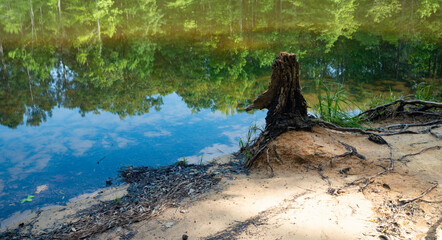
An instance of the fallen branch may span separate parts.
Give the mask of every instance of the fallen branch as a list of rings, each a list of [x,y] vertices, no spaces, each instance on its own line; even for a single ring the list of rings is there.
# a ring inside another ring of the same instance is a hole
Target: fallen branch
[[[427,194],[439,185],[438,184],[436,181],[436,183],[421,194],[418,196],[413,198],[407,199],[399,199],[398,201],[403,204],[409,203],[417,200],[421,198]]]

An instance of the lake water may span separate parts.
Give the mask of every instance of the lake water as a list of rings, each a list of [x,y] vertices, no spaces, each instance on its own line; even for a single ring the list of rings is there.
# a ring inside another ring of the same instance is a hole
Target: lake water
[[[160,1],[150,0],[115,1],[111,0],[84,1],[68,0],[52,1],[0,1],[0,221],[15,212],[54,204],[63,204],[71,198],[104,187],[109,177],[115,178],[120,167],[126,165],[162,166],[184,159],[196,163],[238,150],[239,137],[245,137],[249,125],[264,125],[265,111],[246,113],[242,110],[266,89],[271,73],[271,65],[277,53],[285,51],[297,54],[301,69],[301,84],[308,103],[312,108],[317,100],[315,80],[321,79],[329,84],[342,83],[357,106],[364,107],[374,95],[394,93],[400,95],[414,94],[416,84],[434,85],[439,92],[442,74],[441,10],[439,1],[364,1],[316,0],[312,1],[256,0],[223,1],[213,0]]]

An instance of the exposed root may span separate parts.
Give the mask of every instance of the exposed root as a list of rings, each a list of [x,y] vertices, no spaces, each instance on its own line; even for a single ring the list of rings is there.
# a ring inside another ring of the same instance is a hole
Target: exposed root
[[[434,135],[434,131],[432,134],[431,130],[435,128],[439,128],[441,126],[436,125],[434,126],[430,126],[430,127],[420,131],[403,130],[405,129],[405,128],[399,131],[395,132],[391,132],[391,131],[379,134],[379,135],[384,136],[388,136],[400,134],[425,134],[430,133],[437,138],[440,138],[436,135]]]
[[[434,128],[436,128],[440,126],[436,126],[434,127],[429,129],[429,133],[438,139],[442,137],[431,130]]]
[[[436,149],[438,150],[441,149],[441,146],[431,146],[433,147],[429,147],[421,150],[421,151],[414,153],[406,154],[402,156],[397,160],[402,162],[406,157],[408,157],[418,155],[426,151]]]
[[[321,126],[327,128],[334,130],[345,132],[351,132],[364,134],[369,135],[371,134],[378,135],[378,134],[372,132],[366,131],[362,129],[356,128],[350,128],[340,127],[336,125],[329,122],[325,121],[321,119],[314,119],[313,122],[316,123]]]
[[[369,140],[373,142],[381,145],[388,144],[385,139],[378,135],[372,134],[370,134],[368,138]]]
[[[285,163],[282,158],[281,158],[277,152],[275,143],[272,147],[273,147],[273,151],[276,158],[281,164],[285,164]]]
[[[420,201],[428,203],[442,203],[442,200],[431,201],[431,200],[420,199]]]
[[[390,125],[385,127],[379,128],[382,129],[387,130],[396,129],[400,129],[405,130],[409,128],[409,127],[424,126],[429,126],[442,123],[442,120],[436,120],[434,121],[422,123],[405,123]]]
[[[385,168],[381,171],[369,177],[365,178],[361,178],[347,184],[342,188],[345,188],[353,185],[357,185],[361,183],[363,183],[364,184],[360,187],[359,191],[363,191],[369,184],[373,182],[373,179],[390,172],[394,169],[394,161],[402,161],[407,157],[417,155],[429,150],[435,149],[439,149],[442,147],[440,146],[435,146],[427,148],[424,149],[416,153],[406,154],[397,159],[393,159],[393,150],[390,144],[386,145],[390,148],[390,156],[391,157],[385,158],[390,160],[390,164],[389,167]]]
[[[426,110],[433,108],[442,108],[442,103],[426,101],[418,100],[408,100],[400,99],[393,102],[373,108],[367,110],[358,115],[361,119],[374,120],[378,119],[383,118],[393,117],[400,114],[413,115],[431,115],[435,117],[442,117],[442,113],[438,112],[431,112]],[[415,109],[411,109],[407,110],[404,107],[408,105],[415,106]],[[397,107],[393,106],[397,105]]]
[[[331,181],[330,181],[328,176],[326,176],[322,173],[323,169],[321,164],[320,163],[317,167],[309,165],[304,165],[305,168],[312,170],[317,170],[318,174],[320,175],[322,180],[326,181],[329,186],[330,187],[331,187]],[[330,188],[329,188],[328,192],[330,193]]]
[[[390,150],[390,157],[386,159],[390,159],[390,163],[389,167],[385,168],[384,169],[384,170],[377,173],[369,177],[363,178],[358,179],[352,182],[346,184],[344,187],[338,189],[340,189],[345,188],[362,183],[363,184],[359,189],[359,191],[363,191],[369,184],[373,182],[373,179],[380,176],[390,172],[394,169],[393,149],[392,148],[390,144],[387,144]]]
[[[363,160],[366,160],[366,157],[358,153],[356,148],[348,144],[344,143],[340,141],[337,141],[341,144],[346,148],[347,152],[344,153],[333,157],[333,159],[334,159],[347,156],[355,156]]]
[[[437,182],[421,194],[418,196],[413,198],[407,199],[399,199],[398,201],[403,204],[406,204],[420,199],[431,191],[438,186],[438,183]]]
[[[386,144],[386,141],[380,136],[388,136],[400,134],[425,134],[430,133],[437,138],[441,138],[437,134],[432,131],[432,129],[441,127],[437,124],[442,124],[442,120],[440,120],[424,123],[395,124],[395,125],[388,126],[384,128],[363,130],[358,128],[346,128],[337,126],[329,122],[319,119],[315,119],[314,122],[323,127],[343,132],[349,132],[358,133],[362,134],[369,135],[369,140],[379,144]],[[421,126],[428,126],[433,125],[428,128],[420,131],[416,131],[406,130],[410,127]],[[394,129],[400,127],[400,131],[390,131],[389,129],[393,128]]]
[[[267,148],[267,144],[265,143],[261,145],[264,145],[260,147],[258,151],[255,152],[253,156],[248,159],[246,159],[245,164],[246,168],[251,168],[253,164],[260,155],[261,157],[261,154],[264,150],[265,149]]]
[[[273,168],[270,163],[269,158],[269,150],[267,147],[266,151],[267,157],[267,165],[270,169],[271,170],[271,174],[270,177],[274,177],[274,173]]]
[[[380,172],[379,172],[376,174],[367,178],[365,181],[364,185],[361,187],[360,187],[359,191],[363,191],[371,182],[372,184],[373,179],[377,177],[385,174],[391,172],[394,168],[394,159],[390,158],[390,163],[389,167]]]

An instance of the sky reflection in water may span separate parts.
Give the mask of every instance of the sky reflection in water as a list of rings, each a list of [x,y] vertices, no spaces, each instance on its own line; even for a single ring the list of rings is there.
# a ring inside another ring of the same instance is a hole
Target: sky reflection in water
[[[123,165],[144,165],[155,166],[169,164],[186,157],[190,163],[199,163],[202,155],[204,161],[220,155],[230,153],[238,149],[238,136],[244,135],[251,124],[255,122],[262,126],[266,112],[262,111],[251,114],[243,113],[227,116],[217,111],[203,110],[198,113],[193,113],[176,93],[165,96],[162,111],[154,111],[142,116],[127,117],[123,121],[116,115],[103,111],[99,115],[90,113],[83,117],[75,109],[57,108],[53,110],[53,117],[38,127],[20,126],[14,130],[0,125],[0,146],[1,150],[0,163],[3,167],[0,176],[0,194],[2,213],[0,217],[4,217],[16,210],[39,206],[47,202],[53,203],[62,202],[76,195],[103,187],[108,177],[116,177],[116,170]],[[29,194],[35,195],[34,201],[20,204],[20,200]],[[48,189],[36,195],[37,186],[47,185]]]

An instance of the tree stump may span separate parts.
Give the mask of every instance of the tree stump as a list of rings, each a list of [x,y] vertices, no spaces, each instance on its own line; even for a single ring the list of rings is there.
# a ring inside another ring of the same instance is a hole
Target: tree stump
[[[309,119],[307,113],[307,104],[301,92],[299,77],[299,64],[296,59],[296,55],[282,52],[276,56],[276,59],[272,66],[272,74],[269,85],[268,90],[262,94],[250,105],[245,109],[248,111],[255,109],[268,109],[266,120],[266,126],[264,131],[252,147],[254,156],[246,161],[246,165],[250,167],[254,161],[264,149],[270,140],[289,130],[311,130],[313,123]]]

